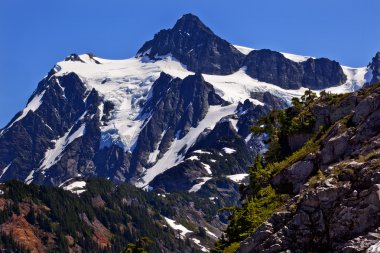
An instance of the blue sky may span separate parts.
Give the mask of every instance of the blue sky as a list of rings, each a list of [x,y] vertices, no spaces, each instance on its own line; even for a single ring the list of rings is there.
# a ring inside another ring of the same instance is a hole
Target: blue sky
[[[284,52],[330,58],[338,61],[342,64],[357,67],[367,65],[376,52],[380,50],[380,30],[378,26],[378,11],[380,7],[380,0],[320,0],[316,1],[294,0],[236,0],[232,1],[222,0],[68,0],[61,1],[43,0],[0,0],[0,128],[4,126],[16,112],[22,109],[38,83],[54,64],[72,52],[81,53],[91,52],[100,57],[117,59],[128,58],[134,55],[141,45],[161,29],[171,27],[181,15],[190,12],[198,16],[217,34],[232,43],[257,48],[267,48]]]

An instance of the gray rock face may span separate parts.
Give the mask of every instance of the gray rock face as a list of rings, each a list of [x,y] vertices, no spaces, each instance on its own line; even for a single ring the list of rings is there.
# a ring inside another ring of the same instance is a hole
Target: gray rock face
[[[196,127],[200,121],[204,118],[208,111],[210,105],[220,105],[225,102],[216,94],[212,85],[204,81],[202,75],[197,75],[189,76],[182,80],[173,78],[165,74],[161,74],[160,78],[152,86],[153,93],[152,97],[144,107],[142,114],[150,114],[151,116],[149,121],[141,131],[134,151],[132,155],[131,167],[131,171],[138,170],[139,166],[148,167],[149,165],[146,160],[151,152],[152,152],[159,146],[160,153],[163,154],[168,150],[172,141],[176,138],[183,138],[191,127]]]
[[[3,175],[2,180],[11,179],[16,179],[23,180],[35,169],[39,167],[40,161],[44,158],[45,150],[54,146],[53,140],[61,136],[69,130],[80,116],[91,106],[87,107],[86,90],[84,86],[76,74],[72,73],[63,77],[57,78],[51,78],[47,77],[40,83],[38,88],[28,102],[44,93],[44,100],[37,110],[27,112],[24,118],[20,118],[21,112],[16,115],[13,119],[3,130],[0,135],[0,162],[4,167],[9,164],[8,170]],[[97,97],[95,93],[90,97]],[[62,86],[57,85],[58,81]],[[73,128],[73,131],[77,129]]]
[[[299,192],[302,185],[307,182],[311,175],[315,171],[315,167],[313,159],[309,159],[311,160],[306,160],[297,162],[290,167],[286,170],[277,175],[273,178],[272,183],[277,189],[280,189],[285,192],[289,191],[289,193],[296,194]]]
[[[266,49],[262,50],[255,50],[248,54],[243,63],[243,66],[247,66],[246,73],[252,77],[264,82],[272,83],[286,89],[296,89],[303,87],[313,89],[322,89],[333,86],[339,85],[345,82],[347,78],[343,72],[343,70],[337,62],[325,58],[315,59],[311,58],[304,62],[294,62],[288,59],[280,53]]]
[[[378,164],[380,157],[380,115],[379,111],[380,87],[372,86],[345,97],[336,104],[322,105],[315,106],[312,111],[320,109],[321,113],[316,114],[316,124],[336,118],[334,123],[321,143],[321,149],[314,155],[309,155],[293,164],[272,179],[272,184],[279,193],[288,193],[292,198],[284,207],[286,214],[280,219],[276,219],[280,214],[275,214],[257,229],[254,233],[241,243],[240,252],[363,252],[368,249],[368,252],[377,252],[378,248],[380,220],[380,168]],[[322,170],[317,174],[311,173],[316,168]]]
[[[152,40],[145,43],[142,48],[138,51],[137,55],[140,56],[146,55],[153,60],[160,56],[171,54],[183,64],[191,71],[212,74],[220,74],[225,75],[230,74],[238,70],[241,65],[244,55],[229,43],[216,35],[195,16],[191,14],[187,14],[177,21],[173,28],[168,30],[162,30],[154,36]]]
[[[369,66],[369,67],[372,71],[372,78],[370,82],[370,84],[372,84],[380,82],[380,52],[377,52],[375,56],[373,57],[372,61]]]
[[[285,89],[298,89],[302,87],[313,89],[322,89],[343,84],[347,79],[339,63],[325,58],[313,59],[311,58],[304,62],[295,62],[287,58],[281,53],[265,49],[252,51],[246,57],[232,45],[216,35],[195,16],[191,14],[187,14],[177,21],[173,29],[162,30],[155,35],[153,39],[145,43],[141,49],[137,52],[137,57],[147,56],[150,60],[157,60],[161,57],[171,54],[183,64],[191,71],[209,74],[218,74],[225,75],[235,73],[239,68],[246,67],[246,73],[252,77],[261,81],[271,83],[279,86]]]

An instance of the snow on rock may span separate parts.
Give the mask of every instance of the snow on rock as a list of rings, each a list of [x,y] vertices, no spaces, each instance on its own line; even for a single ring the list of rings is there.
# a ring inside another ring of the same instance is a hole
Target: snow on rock
[[[170,219],[166,217],[164,217],[165,220],[170,227],[176,231],[179,231],[181,239],[185,239],[185,238],[188,233],[192,233],[194,232],[190,230],[183,226],[184,225],[179,224],[174,220]]]
[[[279,87],[273,84],[258,81],[247,75],[245,71],[246,70],[245,66],[236,72],[230,75],[218,76],[220,75],[210,75],[202,74],[205,80],[213,85],[215,89],[217,94],[219,95],[225,100],[232,103],[237,103],[244,100],[248,99],[256,105],[263,105],[263,103],[255,99],[252,99],[250,95],[253,92],[264,92],[268,91],[277,96],[282,97],[287,100],[290,101],[292,97],[296,96],[298,97],[302,95],[306,89],[302,88],[297,90],[286,90]]]
[[[198,160],[200,159],[196,156],[192,156],[186,159],[187,160],[192,160],[190,161]]]
[[[160,152],[159,148],[162,140],[167,131],[166,129],[161,135],[160,141],[157,145],[157,148],[149,155],[148,162],[150,163],[154,163],[157,159],[158,156]]]
[[[108,101],[114,104],[114,109],[107,124],[101,125],[101,137],[100,148],[108,147],[112,145],[117,145],[127,152],[132,152],[142,127],[149,121],[150,114],[141,115],[142,105],[150,97],[152,84],[156,81],[162,72],[166,73],[174,77],[184,78],[193,73],[171,55],[162,56],[159,60],[153,61],[146,57],[135,57],[124,60],[109,60],[91,56],[86,54],[78,56],[82,61],[63,61],[56,64],[54,76],[59,77],[72,72],[76,73],[86,86],[88,90],[96,89],[104,102]],[[181,139],[175,138],[168,151],[157,161],[159,152],[157,148],[149,157],[149,162],[156,164],[152,167],[147,169],[143,178],[135,184],[139,187],[146,186],[158,175],[183,161],[184,157],[179,152],[183,147],[186,152],[194,143],[199,135],[207,128],[213,128],[220,119],[226,116],[234,114],[238,102],[248,99],[257,105],[264,105],[259,101],[251,98],[251,92],[264,92],[268,91],[274,95],[282,97],[290,103],[291,97],[300,97],[306,89],[302,88],[295,90],[287,90],[272,84],[261,82],[248,76],[245,71],[247,68],[243,67],[231,75],[209,75],[203,74],[204,79],[211,84],[222,98],[232,104],[228,106],[211,106],[206,116],[196,128],[191,128],[187,135]],[[361,86],[370,79],[371,72],[366,68],[351,68],[342,66],[344,71],[348,78],[347,83],[326,90],[336,93],[348,92]],[[57,140],[54,148],[46,151],[44,159],[40,168],[45,170],[56,163],[61,153],[68,144],[83,134],[86,126],[82,126],[73,134],[67,133]],[[26,116],[27,112],[37,110],[43,101],[44,92],[34,96],[18,118],[10,125]],[[285,57],[298,62],[306,60],[311,57],[283,53]],[[234,46],[243,53],[247,54],[255,49],[239,46]],[[33,170],[27,178],[29,183],[33,180]],[[236,150],[225,148],[225,153],[231,154]],[[105,105],[101,104],[99,108],[101,115]],[[236,121],[231,120],[233,124],[236,130]],[[0,135],[6,130],[5,128]]]
[[[12,164],[12,162],[8,164],[2,171],[1,175],[0,176],[0,180]]]
[[[210,176],[211,174],[212,176],[211,166],[202,162],[200,163],[202,164],[204,168]]]
[[[254,49],[247,47],[237,45],[233,45],[235,48],[245,55],[248,55],[251,51],[255,50]]]
[[[45,154],[45,157],[40,167],[41,170],[45,171],[59,161],[61,154],[70,143],[84,135],[85,131],[85,123],[84,123],[73,133],[71,133],[72,129],[71,127],[61,138],[55,140],[55,147],[52,149],[48,149]]]
[[[201,189],[201,187],[209,180],[213,178],[210,177],[201,177],[197,179],[202,181],[201,182],[194,185],[192,187],[188,192],[190,193],[192,192],[196,192]]]
[[[218,236],[217,236],[213,233],[210,231],[205,227],[206,233],[210,236],[216,239],[218,239]]]
[[[109,101],[114,104],[115,108],[107,125],[101,126],[102,135],[101,148],[115,144],[127,151],[133,151],[134,145],[144,123],[149,119],[149,115],[140,115],[142,102],[148,99],[152,85],[162,71],[174,77],[184,78],[195,73],[190,71],[170,54],[160,57],[160,60],[153,61],[146,57],[140,57],[123,60],[109,60],[90,56],[85,54],[78,57],[83,61],[64,61],[57,63],[55,76],[62,76],[74,71],[79,76],[89,90],[96,89],[103,98],[103,101]],[[286,90],[274,85],[256,80],[247,75],[244,67],[230,75],[203,75],[204,79],[213,85],[218,94],[227,101],[235,103],[249,99],[257,105],[263,105],[260,101],[250,98],[251,92],[263,92],[268,91],[275,95],[280,96],[290,101],[292,97],[304,95],[305,88],[294,90]],[[350,69],[346,67],[345,72],[348,77],[347,83],[333,88],[333,92],[346,92],[351,90],[354,83],[362,83],[363,77],[366,68]],[[31,101],[17,120],[26,115],[27,111],[37,109],[41,102],[43,92]],[[299,62],[311,57],[283,53],[285,57]],[[234,46],[243,53],[247,54],[254,49],[240,46]],[[152,162],[155,155],[151,155]]]
[[[226,116],[233,114],[237,106],[236,104],[232,104],[227,106],[210,106],[209,110],[204,119],[199,122],[198,126],[194,128],[190,128],[188,134],[181,139],[175,138],[171,145],[168,152],[165,153],[161,159],[159,159],[155,165],[145,171],[145,175],[136,183],[136,186],[141,188],[147,185],[158,175],[162,173],[183,161],[184,157],[181,153],[185,154],[189,148],[193,146],[195,142],[198,137],[205,129],[209,128],[213,128],[220,119]]]
[[[63,187],[64,190],[70,191],[77,194],[80,194],[86,191],[85,186],[86,186],[86,182],[84,181],[76,181],[74,182],[73,182],[68,185]]]
[[[207,151],[200,150],[196,150],[194,151],[193,152],[193,153],[202,154],[207,154],[212,155],[212,153]]]
[[[209,249],[202,245],[201,246],[201,242],[200,240],[195,238],[191,238],[191,239],[195,244],[199,246],[202,252],[209,252]]]
[[[238,131],[238,126],[237,128],[238,119],[234,119],[230,118],[229,120],[234,128],[237,133]]]
[[[45,90],[39,94],[35,95],[33,98],[26,106],[23,110],[21,115],[14,120],[8,127],[0,132],[0,135],[4,133],[3,132],[11,127],[18,121],[22,119],[26,116],[29,111],[31,111],[33,112],[37,110],[42,103],[42,99],[45,93]]]
[[[233,174],[235,175],[231,175],[225,176],[232,181],[234,181],[236,183],[241,183],[243,180],[249,176],[249,174]]]
[[[253,135],[251,132],[245,139],[245,142],[248,143],[251,139]]]
[[[366,252],[369,253],[376,253],[380,252],[380,241],[375,244],[369,247]]]
[[[25,179],[24,181],[28,186],[31,182],[32,184],[32,182],[34,178],[33,175],[34,177],[35,170],[32,170],[29,174]]]
[[[297,63],[307,61],[309,59],[314,57],[307,56],[304,56],[298,55],[287,53],[281,53],[284,57],[294,62],[299,62]]]
[[[89,90],[96,89],[103,98],[103,100],[111,102],[116,106],[107,125],[101,126],[102,136],[102,140],[101,147],[107,147],[115,143],[126,151],[131,151],[133,148],[143,124],[150,115],[140,115],[141,109],[141,102],[147,99],[152,85],[159,76],[162,71],[175,77],[184,78],[193,73],[189,71],[180,63],[176,59],[169,55],[165,56],[159,61],[151,61],[144,57],[140,58],[132,58],[125,60],[109,60],[93,57],[92,58],[85,54],[78,57],[86,63],[78,61],[65,61],[57,63],[58,71],[55,76],[61,76],[71,72],[75,72],[85,84]],[[98,65],[94,60],[100,63]]]
[[[347,81],[345,84],[335,87],[327,88],[326,90],[327,92],[338,93],[345,93],[354,91],[362,87],[366,83],[370,82],[372,78],[372,72],[367,67],[357,68],[353,68],[345,66],[341,66],[345,75],[347,76]]]
[[[236,153],[236,150],[230,148],[224,147],[226,148],[222,148],[222,149],[225,153],[230,154]]]

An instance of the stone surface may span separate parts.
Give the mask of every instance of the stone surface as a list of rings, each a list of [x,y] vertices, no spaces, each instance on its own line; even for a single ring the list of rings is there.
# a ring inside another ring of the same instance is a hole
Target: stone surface
[[[286,89],[296,89],[303,87],[317,90],[339,85],[344,83],[347,79],[342,69],[338,63],[325,58],[313,59],[311,58],[304,62],[298,63],[290,60],[280,53],[266,49],[261,50],[255,50],[249,53],[244,60],[243,66],[246,66],[246,73],[252,77],[260,81],[274,84]]]
[[[238,70],[244,57],[244,55],[229,43],[216,35],[195,16],[191,14],[187,14],[178,20],[173,29],[162,30],[154,36],[154,38],[144,44],[137,54],[138,56],[142,56],[146,55],[152,59],[158,59],[159,56],[164,56],[170,54],[192,71],[210,74],[220,74],[225,75],[230,74]]]
[[[283,208],[289,212],[285,219],[278,220],[276,213],[269,219],[250,236],[242,242],[239,252],[345,252],[377,252],[378,248],[380,220],[380,169],[379,165],[380,153],[380,115],[379,111],[380,91],[375,85],[369,88],[353,93],[334,104],[313,106],[312,110],[316,115],[316,124],[322,124],[334,118],[331,122],[332,126],[324,136],[321,142],[320,149],[315,155],[309,155],[296,162],[273,178],[272,184],[280,192],[288,184],[291,190],[301,182],[307,182],[293,192],[288,189],[291,198]],[[309,173],[313,166],[309,165],[311,158],[319,172],[315,174]]]

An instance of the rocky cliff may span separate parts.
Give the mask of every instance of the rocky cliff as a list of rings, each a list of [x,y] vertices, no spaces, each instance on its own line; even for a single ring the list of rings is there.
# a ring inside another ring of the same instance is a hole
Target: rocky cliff
[[[286,168],[272,176],[271,184],[278,194],[286,194],[290,197],[283,206],[241,243],[238,252],[369,252],[378,252],[380,237],[379,229],[380,225],[380,197],[379,193],[380,175],[379,161],[380,157],[380,85],[374,85],[345,96],[324,97],[319,99],[308,108],[315,117],[314,131],[324,128],[323,134],[312,140],[316,148],[310,148],[310,142],[302,148],[309,147],[310,152],[300,156],[289,164]]]

